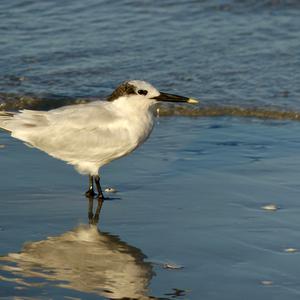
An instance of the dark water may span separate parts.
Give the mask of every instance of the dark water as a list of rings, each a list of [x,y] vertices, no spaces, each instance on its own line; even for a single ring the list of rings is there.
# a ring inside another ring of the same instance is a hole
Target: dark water
[[[260,108],[276,110],[300,111],[300,5],[298,0],[229,1],[119,1],[115,2],[94,0],[80,1],[21,1],[13,0],[0,2],[0,62],[1,68],[0,79],[1,105],[2,109],[29,107],[35,107],[33,101],[27,101],[24,95],[46,98],[45,108],[65,103],[61,97],[102,97],[110,93],[117,84],[127,79],[146,79],[162,90],[175,92],[203,99],[202,105],[211,107],[232,105],[239,108]],[[58,97],[59,101],[53,104],[53,98]]]

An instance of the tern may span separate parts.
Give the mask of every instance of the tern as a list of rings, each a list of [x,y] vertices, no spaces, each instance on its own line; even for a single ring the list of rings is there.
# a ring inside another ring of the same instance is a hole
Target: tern
[[[4,111],[0,112],[0,128],[9,132],[11,136],[22,141],[27,145],[43,151],[53,157],[64,161],[73,166],[80,174],[89,176],[89,186],[86,197],[95,197],[94,182],[100,199],[104,198],[100,183],[99,169],[114,160],[127,155],[144,143],[150,135],[154,125],[155,111],[155,105],[160,101],[197,104],[197,100],[191,98],[160,92],[148,82],[137,80],[130,80],[124,82],[117,87],[111,95],[107,97],[106,101],[93,101],[85,104],[69,105],[48,111],[22,110],[18,112],[10,112]]]

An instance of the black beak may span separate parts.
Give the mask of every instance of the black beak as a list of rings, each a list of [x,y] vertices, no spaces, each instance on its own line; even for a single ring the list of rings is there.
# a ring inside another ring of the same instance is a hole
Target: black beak
[[[160,92],[160,95],[152,98],[158,101],[173,102],[182,102],[194,104],[198,103],[198,100],[190,98],[177,95]]]

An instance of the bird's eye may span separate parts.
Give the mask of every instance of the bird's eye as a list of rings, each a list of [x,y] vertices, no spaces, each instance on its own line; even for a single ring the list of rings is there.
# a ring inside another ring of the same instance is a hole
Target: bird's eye
[[[144,95],[147,95],[148,91],[146,90],[138,90],[138,94],[146,96]]]

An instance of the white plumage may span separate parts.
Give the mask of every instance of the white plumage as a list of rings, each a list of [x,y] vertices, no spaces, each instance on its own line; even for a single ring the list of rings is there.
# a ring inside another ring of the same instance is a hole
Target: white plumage
[[[147,82],[135,80],[126,82],[119,86],[108,99],[110,101],[96,101],[85,104],[66,106],[48,111],[21,110],[20,112],[0,112],[0,127],[10,132],[12,137],[19,139],[31,146],[41,150],[56,158],[60,159],[74,166],[79,173],[97,177],[100,167],[114,160],[130,153],[145,141],[152,131],[154,122],[153,108],[157,100],[195,103],[195,100],[159,92]]]

